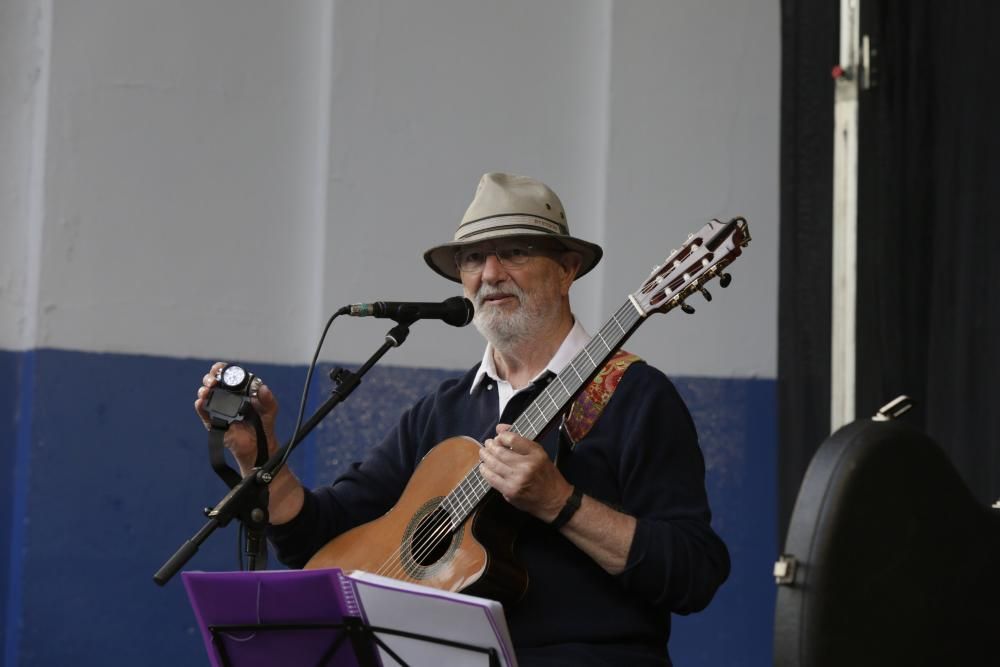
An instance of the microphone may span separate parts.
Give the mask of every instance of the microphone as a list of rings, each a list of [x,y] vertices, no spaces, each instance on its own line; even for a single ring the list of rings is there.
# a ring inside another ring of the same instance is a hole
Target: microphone
[[[450,325],[459,327],[467,325],[472,321],[474,313],[474,306],[468,298],[455,296],[438,303],[408,302],[382,302],[353,304],[349,306],[349,315],[357,317],[367,317],[388,318],[409,323],[421,319],[440,319]]]

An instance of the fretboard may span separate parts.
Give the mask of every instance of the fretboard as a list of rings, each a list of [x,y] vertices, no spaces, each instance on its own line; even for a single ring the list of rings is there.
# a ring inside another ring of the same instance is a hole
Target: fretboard
[[[571,401],[640,324],[643,318],[636,306],[627,300],[589,342],[528,406],[512,425],[512,431],[529,440],[537,440],[568,406]],[[441,507],[449,513],[453,523],[453,528],[457,528],[487,494],[491,488],[481,475],[478,464],[442,502]]]

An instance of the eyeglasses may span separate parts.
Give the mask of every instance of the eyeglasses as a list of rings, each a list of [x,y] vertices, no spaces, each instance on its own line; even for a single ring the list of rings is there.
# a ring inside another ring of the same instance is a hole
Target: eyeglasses
[[[532,257],[554,252],[555,249],[519,243],[510,243],[491,248],[479,246],[459,250],[455,255],[455,262],[460,271],[466,273],[477,273],[483,270],[486,262],[490,255],[495,255],[502,266],[508,268],[524,266]]]

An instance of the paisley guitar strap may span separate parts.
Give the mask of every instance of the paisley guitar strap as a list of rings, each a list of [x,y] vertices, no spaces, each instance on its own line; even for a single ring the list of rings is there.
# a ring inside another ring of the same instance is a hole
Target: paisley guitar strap
[[[570,452],[587,435],[602,413],[626,370],[633,363],[641,358],[624,350],[618,350],[579,395],[564,418],[561,428]]]

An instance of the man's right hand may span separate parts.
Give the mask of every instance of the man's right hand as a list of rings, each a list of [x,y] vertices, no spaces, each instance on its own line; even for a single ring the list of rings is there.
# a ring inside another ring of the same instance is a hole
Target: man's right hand
[[[252,425],[242,422],[236,422],[229,427],[224,437],[225,447],[232,453],[240,468],[241,474],[245,476],[255,464],[257,455],[256,433]],[[261,384],[256,397],[251,399],[251,403],[260,418],[262,426],[268,441],[267,446],[268,456],[272,455],[279,447],[275,432],[275,422],[278,411],[278,402],[266,384]],[[218,382],[217,373],[228,364],[224,362],[216,362],[202,379],[202,383],[197,392],[197,399],[194,403],[195,410],[206,429],[210,428],[209,415],[205,408],[210,391]]]
[[[304,489],[286,464],[270,485],[269,520],[273,525],[288,522],[298,514],[304,501]],[[242,475],[246,475],[255,465],[257,453],[256,433],[253,426],[238,421],[229,427],[224,437],[224,443],[233,455],[240,467]],[[268,441],[268,456],[272,455],[280,448],[275,432],[275,422],[278,411],[277,399],[266,385],[261,384],[256,397],[250,400],[259,416]],[[194,403],[195,410],[206,429],[210,428],[209,416],[205,408],[209,392],[218,382],[216,374],[228,364],[224,362],[216,362],[202,379],[202,384],[197,391],[197,399]]]

